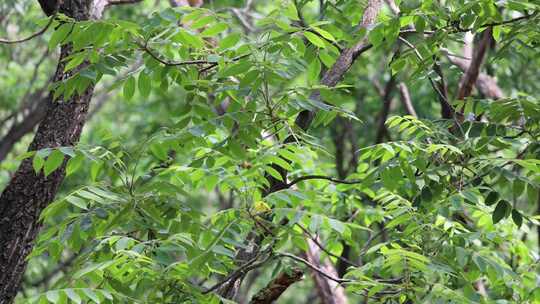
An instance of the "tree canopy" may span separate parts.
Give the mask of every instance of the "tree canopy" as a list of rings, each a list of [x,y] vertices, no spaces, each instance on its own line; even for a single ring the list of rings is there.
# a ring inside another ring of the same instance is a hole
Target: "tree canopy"
[[[540,3],[536,0],[493,1],[301,0],[260,1],[112,0],[7,0],[0,4],[0,185],[0,303],[326,303],[540,303],[540,94]]]

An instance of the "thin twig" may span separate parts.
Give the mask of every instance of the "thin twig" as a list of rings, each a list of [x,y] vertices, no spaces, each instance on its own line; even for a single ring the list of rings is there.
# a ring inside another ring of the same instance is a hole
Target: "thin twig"
[[[5,44],[15,44],[25,42],[30,40],[45,33],[52,24],[55,19],[57,15],[57,9],[55,9],[55,13],[51,16],[48,22],[43,28],[36,32],[25,38],[13,40],[4,39],[0,39],[0,43]]]
[[[323,251],[327,254],[340,260],[352,266],[359,267],[361,266],[341,256],[332,253],[321,244],[317,239],[317,238],[312,235],[311,234],[307,229],[300,224],[296,223],[300,228],[313,242],[315,244]]]
[[[188,65],[207,64],[211,64],[212,62],[205,60],[191,60],[175,62],[169,61],[162,59],[156,54],[151,51],[148,47],[148,42],[144,43],[146,44],[139,44],[140,48],[148,54],[157,61],[167,66],[175,66]]]
[[[106,7],[116,5],[132,4],[142,2],[146,0],[108,0]]]
[[[279,252],[275,254],[278,256],[286,257],[296,261],[304,264],[310,268],[323,276],[328,279],[334,281],[339,284],[354,282],[352,280],[346,279],[337,278],[328,274],[327,273],[311,263],[304,259],[295,255],[287,253],[286,253]]]
[[[359,180],[344,180],[333,178],[328,176],[320,175],[306,175],[295,179],[290,182],[286,184],[286,188],[289,188],[295,184],[305,180],[315,179],[326,180],[336,183],[345,184],[359,184],[363,182]]]
[[[234,271],[222,280],[202,292],[204,294],[209,293],[219,288],[223,285],[231,280],[233,280],[242,275],[256,268],[260,267],[274,257],[271,253],[266,258],[256,263],[260,256],[258,255],[251,259],[247,262]]]

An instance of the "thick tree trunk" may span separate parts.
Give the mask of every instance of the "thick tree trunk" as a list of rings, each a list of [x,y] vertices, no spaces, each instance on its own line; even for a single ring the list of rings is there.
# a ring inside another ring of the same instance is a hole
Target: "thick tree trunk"
[[[36,174],[33,168],[31,159],[26,159],[22,163],[0,197],[0,304],[12,303],[17,293],[26,265],[26,258],[32,249],[34,241],[40,227],[39,217],[44,208],[53,200],[65,175],[65,163],[58,169],[47,177],[42,174]],[[79,140],[94,87],[90,85],[83,94],[74,96],[66,100],[59,99],[53,100],[49,98],[45,117],[39,126],[35,136],[29,147],[29,152],[45,148],[75,145]],[[92,0],[64,0],[59,7],[59,11],[77,20],[84,20],[89,19]],[[71,46],[63,46],[55,76],[53,81],[61,81],[69,77],[71,73],[64,73],[64,59],[71,54]],[[44,7],[50,7],[51,1],[43,0],[39,3]],[[51,14],[49,10],[44,10],[46,14]]]

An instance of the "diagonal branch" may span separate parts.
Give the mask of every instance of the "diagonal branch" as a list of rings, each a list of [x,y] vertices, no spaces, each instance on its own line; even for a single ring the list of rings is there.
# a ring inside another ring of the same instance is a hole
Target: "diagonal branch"
[[[462,100],[471,95],[473,87],[478,78],[480,71],[481,66],[492,38],[492,28],[488,27],[483,33],[479,44],[475,47],[473,56],[469,66],[464,76],[463,76],[461,84],[458,90],[457,97],[458,100]]]
[[[285,271],[280,274],[265,287],[258,292],[254,295],[250,302],[252,304],[270,304],[277,300],[285,290],[293,284],[299,281],[303,278],[303,271],[298,268],[293,268],[290,270]]]
[[[398,85],[399,90],[402,103],[408,115],[410,115],[414,117],[418,117],[413,105],[412,102],[408,88],[406,84],[402,82],[401,81]]]

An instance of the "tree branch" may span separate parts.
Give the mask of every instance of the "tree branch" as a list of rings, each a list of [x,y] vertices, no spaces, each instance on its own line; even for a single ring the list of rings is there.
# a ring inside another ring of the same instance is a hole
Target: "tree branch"
[[[474,53],[467,71],[463,77],[462,81],[457,94],[457,99],[462,100],[471,95],[474,84],[478,78],[480,72],[480,68],[484,59],[488,47],[492,39],[492,28],[488,27],[483,33],[482,38],[477,46],[474,50]]]
[[[254,295],[250,302],[252,304],[270,304],[277,300],[286,289],[293,284],[299,281],[303,278],[303,271],[298,268],[292,268],[291,270],[285,271],[280,274],[265,287],[258,292]]]
[[[207,64],[211,64],[214,62],[210,62],[206,60],[192,60],[175,62],[169,61],[162,59],[156,54],[148,48],[148,41],[147,41],[143,44],[138,44],[141,49],[142,50],[148,54],[157,61],[167,66],[177,66],[188,65]]]
[[[408,114],[414,117],[418,117],[413,105],[412,102],[408,88],[404,82],[400,82],[398,85],[399,90],[402,103],[407,113]]]
[[[307,229],[300,224],[296,223],[300,228],[313,242],[318,247],[323,251],[330,256],[334,257],[351,266],[360,267],[358,264],[351,261],[350,260],[338,255],[332,253],[327,249],[318,241],[317,237],[313,236]]]
[[[50,26],[51,26],[57,15],[58,5],[57,6],[55,10],[55,13],[50,17],[48,22],[43,28],[27,37],[19,39],[14,40],[2,39],[0,37],[0,43],[3,44],[13,44],[22,43],[30,40],[41,35],[47,31]]]
[[[107,7],[111,6],[116,5],[133,4],[145,1],[146,0],[109,0],[106,5],[106,7]]]
[[[336,183],[345,184],[359,184],[363,182],[359,180],[343,180],[330,177],[322,175],[306,175],[297,178],[286,184],[286,188],[289,188],[293,185],[305,180],[315,179],[326,180]]]
[[[388,132],[385,124],[387,117],[389,113],[392,100],[392,95],[395,85],[395,78],[393,74],[388,81],[385,86],[382,97],[383,104],[381,112],[378,119],[378,126],[376,136],[376,143],[382,142],[384,135]]]
[[[280,252],[275,254],[278,256],[286,257],[301,263],[318,273],[324,277],[339,284],[348,283],[352,282],[352,280],[346,279],[337,278],[327,273],[323,270],[314,265],[308,261],[302,258],[292,254]]]

